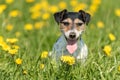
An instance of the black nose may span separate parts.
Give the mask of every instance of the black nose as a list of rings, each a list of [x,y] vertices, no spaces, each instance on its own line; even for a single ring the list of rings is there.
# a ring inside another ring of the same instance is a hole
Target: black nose
[[[73,39],[74,37],[75,39],[76,35],[74,32],[71,32],[69,36],[69,37]]]

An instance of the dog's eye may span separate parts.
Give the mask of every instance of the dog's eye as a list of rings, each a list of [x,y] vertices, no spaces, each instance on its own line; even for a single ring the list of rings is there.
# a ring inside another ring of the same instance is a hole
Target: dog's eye
[[[83,23],[76,23],[77,26],[81,26]]]
[[[66,22],[62,22],[65,26],[69,26],[70,23]]]

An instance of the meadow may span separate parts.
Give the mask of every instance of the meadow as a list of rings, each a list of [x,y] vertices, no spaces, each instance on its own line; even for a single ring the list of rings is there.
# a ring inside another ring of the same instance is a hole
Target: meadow
[[[64,0],[0,0],[0,80],[120,80],[120,36],[119,38],[120,32],[120,0]],[[86,26],[86,30],[82,36],[82,37],[84,41],[87,45],[89,50],[89,54],[87,59],[85,63],[81,64],[78,60],[78,62],[72,57],[64,58],[58,63],[54,61],[50,58],[48,53],[52,50],[52,47],[61,34],[59,27],[55,21],[53,15],[55,12],[63,10],[63,9],[67,9],[69,11],[75,11],[84,10],[92,15],[90,23]]]

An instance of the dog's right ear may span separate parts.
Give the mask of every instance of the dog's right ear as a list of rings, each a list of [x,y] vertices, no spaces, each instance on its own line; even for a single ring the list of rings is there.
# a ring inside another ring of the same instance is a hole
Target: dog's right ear
[[[59,12],[56,12],[54,15],[55,21],[59,24],[63,18],[64,14],[68,11],[65,9]]]

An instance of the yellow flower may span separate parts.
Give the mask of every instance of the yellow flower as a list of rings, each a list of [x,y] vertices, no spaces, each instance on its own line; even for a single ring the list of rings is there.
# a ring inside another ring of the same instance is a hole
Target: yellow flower
[[[101,3],[101,0],[92,0],[91,4],[88,11],[89,11],[92,16],[93,16],[95,12],[96,12],[98,8]]]
[[[40,3],[36,3],[36,4],[29,9],[29,11],[32,12],[30,13],[39,11],[43,8],[42,7]]]
[[[48,1],[46,0],[42,0],[40,5],[43,7],[41,8],[45,10],[48,9],[49,5]]]
[[[6,41],[12,44],[16,43],[17,41],[18,43],[18,39],[16,38],[7,38]]]
[[[18,58],[15,60],[16,64],[21,65],[22,63],[22,59]]]
[[[24,29],[29,31],[32,30],[33,30],[33,25],[29,23],[27,24],[25,24]]]
[[[41,14],[40,11],[35,11],[37,12],[33,12],[31,16],[32,19],[36,19],[40,18]]]
[[[20,32],[16,32],[15,35],[17,37],[18,37],[22,34]]]
[[[70,0],[70,5],[73,7],[77,5],[78,3],[78,1],[76,0]]]
[[[118,68],[118,71],[120,71],[120,65]]]
[[[112,41],[116,40],[116,38],[114,34],[110,33],[109,34],[109,39]]]
[[[17,50],[21,48],[17,45],[12,45],[13,50],[14,49],[18,49]]]
[[[67,7],[66,2],[62,1],[60,3],[59,1],[59,5],[58,3],[60,9],[65,9]]]
[[[54,13],[58,11],[58,7],[56,6],[50,6],[50,8],[49,8],[51,13]],[[46,16],[50,15],[48,14],[47,12]]]
[[[14,1],[15,0],[5,0],[7,4],[12,4]]]
[[[87,6],[85,3],[80,3],[74,7],[74,11],[77,11],[82,10],[88,7]]]
[[[40,29],[44,26],[44,22],[40,21],[42,22],[36,22],[34,25],[35,29]]]
[[[16,17],[20,15],[20,11],[18,10],[12,10],[9,14],[10,17]]]
[[[11,31],[13,29],[13,25],[12,24],[8,24],[6,27],[7,32],[8,31]]]
[[[115,15],[119,17],[120,17],[120,9],[116,9],[115,11]]]
[[[98,6],[97,6],[93,4],[91,6],[90,4],[89,11],[92,15],[92,17],[97,10],[98,8]]]
[[[26,0],[27,3],[32,3],[36,0]]]
[[[44,64],[40,64],[40,69],[44,69],[45,65]]]
[[[105,52],[107,56],[111,56],[110,55],[112,49],[111,46],[107,45],[105,46],[104,47],[103,51]]]
[[[102,21],[98,21],[97,23],[97,27],[100,28],[104,28],[104,23]]]
[[[43,13],[42,18],[44,20],[45,20],[49,19],[50,15],[49,13]]]
[[[66,63],[70,65],[73,65],[75,62],[75,58],[70,56],[61,56],[60,60],[61,58],[61,62],[62,60],[65,64]]]
[[[101,0],[92,0],[92,4],[97,5],[101,4]]]
[[[48,56],[48,51],[43,51],[41,54],[41,58],[47,58]]]
[[[0,14],[4,13],[3,12],[7,7],[5,4],[1,4],[0,7]]]
[[[16,54],[18,51],[17,49],[12,49],[8,50],[8,54],[9,53],[12,55]]]
[[[2,49],[5,51],[9,51],[10,50],[10,46],[5,43],[2,44]]]

